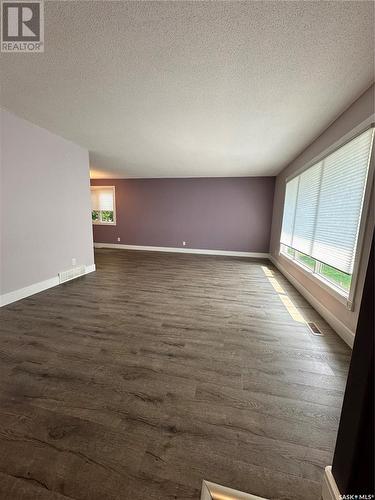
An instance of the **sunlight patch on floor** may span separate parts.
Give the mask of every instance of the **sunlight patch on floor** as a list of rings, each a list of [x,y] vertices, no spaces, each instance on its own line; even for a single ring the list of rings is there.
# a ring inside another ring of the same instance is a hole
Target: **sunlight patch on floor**
[[[287,293],[280,284],[278,280],[274,277],[274,272],[266,266],[261,266],[264,273],[274,289],[279,296],[282,302],[293,320],[300,323],[307,324],[307,322],[296,306],[290,298]]]

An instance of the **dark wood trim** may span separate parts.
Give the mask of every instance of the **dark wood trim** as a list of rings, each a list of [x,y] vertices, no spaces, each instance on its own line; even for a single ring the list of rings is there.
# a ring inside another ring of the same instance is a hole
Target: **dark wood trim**
[[[333,462],[332,472],[341,495],[369,495],[375,493],[374,482],[374,239],[373,241],[368,266],[356,334],[346,388]]]

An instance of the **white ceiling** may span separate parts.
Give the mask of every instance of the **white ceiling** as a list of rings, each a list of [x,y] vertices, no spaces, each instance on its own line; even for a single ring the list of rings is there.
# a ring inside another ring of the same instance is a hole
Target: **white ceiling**
[[[373,82],[373,42],[374,4],[370,2],[340,1],[215,2],[97,1],[45,2],[45,54],[1,54],[1,104],[19,115],[89,149],[94,175],[105,177],[220,176],[274,175],[293,159]]]

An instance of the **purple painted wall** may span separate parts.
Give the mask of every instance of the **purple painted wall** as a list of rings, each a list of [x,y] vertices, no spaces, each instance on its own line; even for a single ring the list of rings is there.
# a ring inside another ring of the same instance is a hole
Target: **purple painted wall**
[[[182,247],[182,241],[186,241],[189,248],[235,251],[268,252],[269,248],[275,178],[271,177],[239,177],[235,178],[172,178],[150,179],[101,179],[91,180],[92,185],[116,186],[116,204],[117,226],[94,225],[94,241],[102,243],[119,243],[116,238],[121,237],[121,244],[149,246]]]

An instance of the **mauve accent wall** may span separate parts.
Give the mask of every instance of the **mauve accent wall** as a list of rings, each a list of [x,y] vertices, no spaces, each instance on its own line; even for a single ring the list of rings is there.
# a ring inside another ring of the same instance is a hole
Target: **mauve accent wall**
[[[92,185],[115,186],[117,226],[94,225],[94,243],[119,243],[117,237],[121,238],[120,244],[133,245],[169,247],[183,247],[182,242],[186,240],[188,248],[231,251],[260,252],[269,252],[275,177],[239,177],[234,178],[171,178],[149,179],[99,179],[91,180]]]

